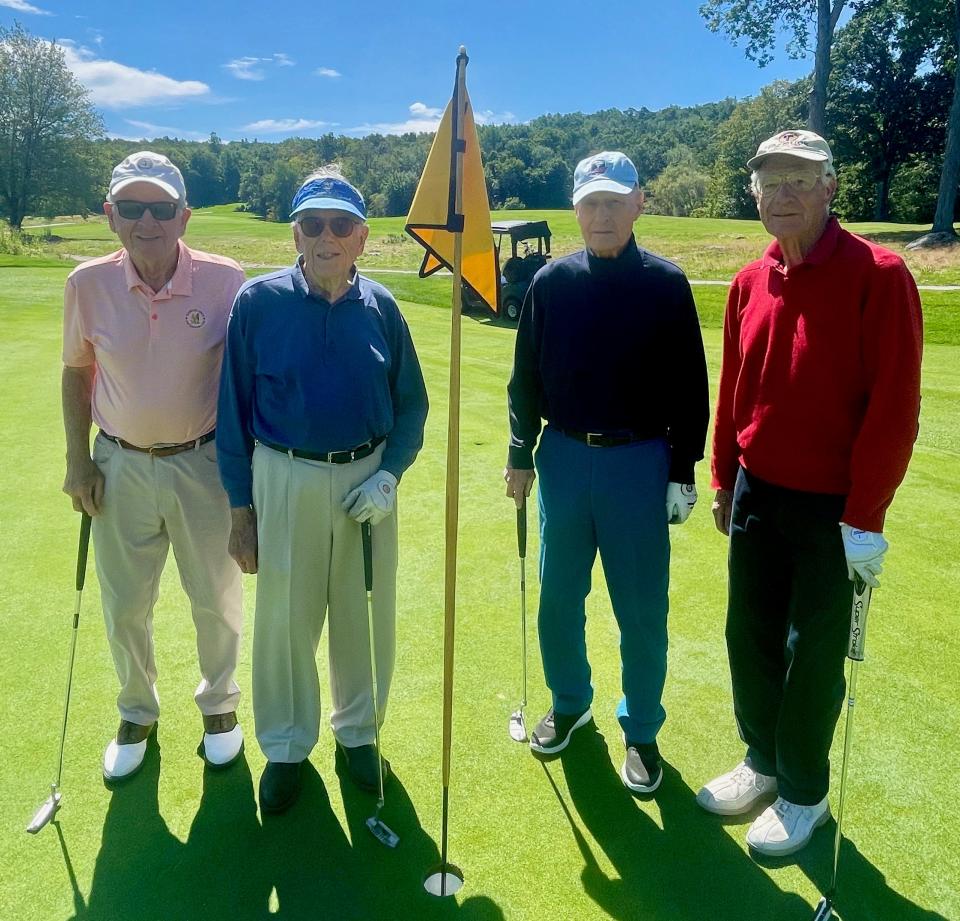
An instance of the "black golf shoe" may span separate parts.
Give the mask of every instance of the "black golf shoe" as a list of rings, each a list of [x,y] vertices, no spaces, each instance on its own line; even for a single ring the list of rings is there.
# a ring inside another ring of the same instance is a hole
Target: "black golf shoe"
[[[641,794],[652,794],[659,786],[663,777],[663,772],[661,758],[656,742],[644,744],[627,742],[625,759],[620,770],[620,774],[622,781],[627,788],[633,792]]]
[[[558,713],[552,707],[548,712],[539,722],[531,735],[530,748],[537,752],[550,755],[559,753],[566,748],[574,731],[592,721],[592,712],[589,707],[580,713],[571,715]]]
[[[296,802],[301,790],[301,762],[288,763],[282,762],[268,762],[260,778],[259,791],[260,810],[265,813],[278,814],[287,810]]]
[[[337,740],[336,747],[337,757],[345,767],[350,778],[361,790],[374,793],[379,793],[379,774],[377,762],[377,752],[375,744],[369,744],[353,747],[346,747]],[[384,786],[391,775],[390,763],[386,758],[382,758]]]

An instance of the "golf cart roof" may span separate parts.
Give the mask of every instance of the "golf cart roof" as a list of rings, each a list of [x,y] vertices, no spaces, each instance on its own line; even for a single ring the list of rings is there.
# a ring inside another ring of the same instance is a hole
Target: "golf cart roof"
[[[508,234],[513,240],[523,240],[543,237],[549,240],[551,236],[551,232],[545,220],[535,221],[500,221],[490,224],[493,234]]]

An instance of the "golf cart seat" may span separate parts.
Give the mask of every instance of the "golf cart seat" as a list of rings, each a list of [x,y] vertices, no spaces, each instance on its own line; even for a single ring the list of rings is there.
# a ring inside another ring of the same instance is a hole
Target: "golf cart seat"
[[[526,276],[527,269],[524,263],[524,258],[517,256],[513,256],[507,259],[502,268],[502,274],[508,283],[514,283],[523,280]]]

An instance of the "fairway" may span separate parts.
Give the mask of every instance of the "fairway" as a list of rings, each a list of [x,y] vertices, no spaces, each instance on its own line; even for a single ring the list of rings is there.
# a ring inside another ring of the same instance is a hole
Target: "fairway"
[[[78,517],[61,491],[64,445],[59,406],[61,294],[70,263],[12,257],[0,262],[0,363],[4,392],[0,522],[0,711],[2,747],[0,857],[4,886],[0,917],[28,921],[266,921],[270,919],[521,919],[557,921],[808,921],[829,880],[834,824],[826,825],[797,859],[755,861],[742,840],[751,816],[722,821],[699,810],[693,799],[699,785],[743,756],[733,721],[723,630],[726,585],[725,540],[712,526],[707,462],[698,465],[699,504],[687,525],[670,530],[673,542],[667,720],[660,736],[666,776],[654,799],[634,799],[617,775],[623,752],[614,710],[620,692],[618,634],[599,567],[588,603],[588,642],[594,675],[596,730],[584,730],[560,759],[542,764],[507,736],[507,722],[520,694],[520,618],[514,511],[501,481],[507,438],[505,392],[515,332],[500,323],[464,318],[460,533],[449,858],[465,872],[466,885],[453,900],[424,895],[420,878],[439,859],[444,488],[450,280],[384,272],[415,269],[421,253],[401,236],[402,219],[374,220],[363,268],[398,293],[422,362],[431,401],[424,451],[401,482],[397,668],[382,740],[394,770],[382,818],[402,839],[395,852],[380,846],[363,826],[375,803],[334,771],[325,642],[321,645],[322,730],[300,802],[286,816],[262,818],[255,804],[256,783],[265,762],[254,739],[250,687],[254,577],[245,577],[246,630],[238,681],[244,694],[238,714],[247,738],[245,760],[222,775],[205,770],[196,753],[202,726],[191,696],[198,679],[192,623],[172,560],[163,577],[155,624],[162,717],[142,773],[112,793],[99,774],[102,750],[116,726],[116,681],[104,634],[93,562],[83,600],[59,822],[33,838],[23,831],[55,773],[73,603]],[[889,552],[880,590],[875,593],[859,686],[837,909],[844,921],[956,921],[960,916],[960,843],[953,786],[960,761],[957,611],[960,606],[960,292],[924,292],[927,327],[920,434],[911,467],[887,519]],[[640,242],[680,260],[692,278],[729,278],[739,263],[759,255],[767,239],[757,223],[650,218],[637,224]],[[293,260],[289,230],[222,207],[196,213],[186,242],[243,259],[251,273]],[[550,706],[536,651],[535,517],[531,510],[528,590],[531,724]],[[103,221],[58,225],[47,255],[105,253],[116,246]],[[715,398],[724,287],[696,286]],[[959,262],[925,257],[913,270],[930,285],[960,283]],[[572,249],[575,231],[570,212],[548,212],[557,250]],[[842,728],[834,746],[834,803],[839,784]],[[901,232],[884,224],[877,235]]]

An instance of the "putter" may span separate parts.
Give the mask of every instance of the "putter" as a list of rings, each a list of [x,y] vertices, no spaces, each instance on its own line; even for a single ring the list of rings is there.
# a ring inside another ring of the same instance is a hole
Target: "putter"
[[[521,742],[526,742],[528,738],[524,718],[524,709],[527,704],[527,646],[525,561],[526,555],[527,524],[526,513],[526,497],[524,497],[520,508],[517,509],[517,537],[520,568],[521,624],[521,633],[522,637],[521,648],[522,694],[519,708],[512,713],[509,720],[509,734],[514,741]]]
[[[842,823],[847,772],[852,736],[858,664],[864,659],[866,624],[872,590],[860,576],[856,575],[854,579],[854,592],[852,606],[849,644],[847,656],[851,661],[841,774],[841,780],[836,819],[832,877],[830,888],[817,905],[813,921],[829,921],[834,918],[833,905],[837,884],[839,854],[842,835]]]
[[[81,515],[81,520],[76,578],[76,594],[68,668],[65,701],[59,751],[58,767],[55,781],[51,783],[51,791],[49,796],[37,810],[26,829],[28,833],[35,834],[52,821],[62,804],[62,794],[60,790],[66,730],[70,699],[83,586],[84,586],[91,525],[91,517],[84,511]]]
[[[380,746],[378,690],[372,606],[373,572],[372,553],[372,527],[368,520],[361,523],[361,529],[366,597],[371,679],[375,722],[376,752],[378,765],[379,795],[374,814],[366,820],[367,827],[380,842],[389,847],[394,848],[399,844],[399,836],[380,819],[380,813],[384,805],[384,788],[383,765]]]

